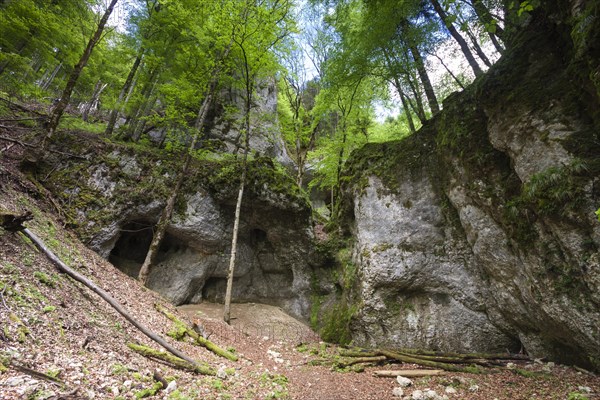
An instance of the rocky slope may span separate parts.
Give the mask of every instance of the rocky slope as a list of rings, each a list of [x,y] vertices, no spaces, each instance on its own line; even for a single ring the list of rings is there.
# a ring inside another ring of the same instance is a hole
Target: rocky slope
[[[448,97],[443,110],[416,135],[400,142],[369,145],[354,154],[346,173],[345,200],[339,217],[352,244],[351,268],[357,273],[345,295],[353,340],[364,345],[385,345],[467,351],[525,351],[536,357],[543,357],[600,369],[600,224],[593,213],[600,204],[600,126],[599,41],[600,23],[593,4],[566,9],[554,4],[540,7],[495,67],[465,92]]]

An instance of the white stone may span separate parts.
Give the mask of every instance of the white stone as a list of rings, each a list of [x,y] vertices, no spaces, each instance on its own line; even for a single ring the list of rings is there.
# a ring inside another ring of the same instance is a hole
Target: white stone
[[[511,370],[516,368],[516,364],[510,362],[506,364],[506,368],[508,369],[512,369]]]
[[[479,390],[479,386],[475,384],[469,387],[469,391],[474,392],[478,391]]]
[[[132,385],[132,381],[131,380],[127,380],[123,382],[123,386],[127,391],[131,389]]]
[[[592,391],[592,389],[590,387],[586,386],[578,386],[578,391],[580,392],[587,393],[591,393]]]
[[[406,387],[411,386],[413,382],[412,381],[411,379],[401,376],[397,376],[397,378],[396,379],[398,384],[402,387]]]
[[[412,394],[412,399],[415,400],[424,400],[426,399],[422,391],[420,390],[415,390]]]
[[[404,394],[404,392],[402,388],[400,387],[395,387],[392,392],[393,396],[398,397],[402,397]]]
[[[165,393],[168,394],[176,390],[177,388],[177,384],[175,380],[169,382],[168,386],[165,389]]]
[[[426,389],[424,393],[425,398],[428,399],[435,400],[439,398],[438,394],[433,390],[429,389]]]
[[[220,379],[227,379],[228,375],[226,371],[226,367],[225,365],[221,365],[218,370],[216,376]]]
[[[450,386],[445,388],[445,393],[451,395],[456,394],[457,392],[457,390],[453,387]]]

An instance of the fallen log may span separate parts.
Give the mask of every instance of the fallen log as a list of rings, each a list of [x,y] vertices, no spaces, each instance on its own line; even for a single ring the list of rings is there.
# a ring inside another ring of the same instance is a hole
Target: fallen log
[[[163,306],[157,303],[155,306],[156,310],[160,312],[177,325],[183,329],[185,329],[185,333],[193,339],[198,345],[202,346],[216,354],[220,356],[228,359],[232,361],[237,361],[238,357],[234,354],[229,351],[222,348],[200,335],[194,330],[182,321],[177,318],[174,314],[170,312]]]
[[[202,365],[198,363],[192,363],[179,357],[144,346],[132,343],[128,343],[127,346],[134,351],[146,357],[157,359],[164,361],[178,368],[206,375],[210,375],[212,376],[216,375],[216,371],[212,368],[206,365]]]
[[[474,373],[479,372],[476,368],[467,366],[460,366],[443,362],[439,362],[418,358],[419,355],[409,356],[391,351],[382,349],[377,351],[386,357],[400,361],[404,363],[410,363],[447,371],[456,372],[467,372]]]
[[[386,356],[371,356],[369,357],[357,357],[345,359],[339,359],[334,362],[338,367],[344,367],[362,363],[376,363],[388,360]]]
[[[132,317],[120,304],[105,291],[88,279],[62,262],[44,243],[41,239],[27,228],[25,228],[21,231],[56,265],[58,269],[77,281],[83,284],[98,295],[107,302],[130,323],[146,336],[160,345],[175,356],[186,361],[192,365],[199,366],[197,362],[175,348],[168,343],[162,338],[151,331]]]
[[[394,377],[401,376],[410,378],[411,377],[433,376],[442,375],[446,372],[442,370],[435,370],[413,369],[410,370],[386,370],[374,371],[373,374],[374,376],[383,377]]]

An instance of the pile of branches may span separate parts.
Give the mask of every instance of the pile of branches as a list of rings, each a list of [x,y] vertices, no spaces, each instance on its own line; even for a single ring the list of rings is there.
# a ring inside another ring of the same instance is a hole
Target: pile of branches
[[[508,363],[525,362],[530,361],[529,357],[518,354],[477,354],[443,353],[430,351],[409,349],[396,349],[392,350],[384,349],[369,350],[358,348],[340,348],[336,356],[314,360],[312,364],[330,365],[337,369],[346,369],[351,368],[356,371],[364,370],[364,366],[381,365],[401,362],[402,363],[413,364],[433,369],[431,370],[410,370],[417,371],[408,374],[412,376],[439,375],[446,371],[453,372],[482,373],[484,368],[501,368],[506,367]],[[375,375],[385,376],[408,375],[398,373],[398,371],[375,371]]]

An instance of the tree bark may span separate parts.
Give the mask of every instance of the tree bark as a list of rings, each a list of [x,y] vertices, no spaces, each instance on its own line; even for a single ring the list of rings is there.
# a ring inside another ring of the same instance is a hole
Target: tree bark
[[[401,87],[399,86],[398,85],[397,89],[400,96],[403,108],[406,115],[409,127],[411,134],[415,134],[416,130],[414,123],[406,97]],[[397,81],[396,77],[395,80]],[[399,84],[399,82],[396,83]]]
[[[49,248],[47,248],[41,239],[27,228],[22,231],[56,266],[59,270],[65,273],[78,282],[83,284],[98,295],[109,304],[130,323],[145,335],[160,345],[174,355],[186,361],[195,366],[198,366],[198,363],[172,346],[159,336],[151,331],[132,317],[120,304],[105,291],[88,279],[62,262]]]
[[[239,44],[244,60],[244,73],[246,94],[245,105],[245,138],[244,151],[242,161],[242,172],[236,205],[234,221],[234,226],[232,236],[232,243],[228,273],[227,284],[224,302],[223,321],[230,325],[231,313],[231,301],[233,285],[233,281],[237,251],[237,244],[241,212],[241,208],[245,186],[247,173],[247,162],[250,143],[250,135],[251,131],[250,118],[250,113],[252,104],[253,88],[253,79],[250,74],[249,63],[245,49],[240,42]]]
[[[88,122],[89,116],[90,111],[97,106],[99,99],[101,94],[108,85],[109,84],[104,84],[99,80],[95,86],[94,91],[91,98],[89,102],[85,103],[82,112],[82,119],[86,122]]]
[[[470,50],[466,41],[460,34],[453,25],[453,24],[448,21],[448,17],[446,13],[440,4],[438,0],[430,0],[436,12],[440,18],[444,23],[452,36],[459,45],[464,55],[472,69],[476,77],[482,74],[483,72],[479,66],[473,55]]]
[[[417,47],[411,44],[410,47],[410,51],[412,55],[415,62],[418,74],[423,86],[431,111],[433,115],[437,114],[440,110],[438,102],[432,85],[426,70],[423,60]]]
[[[105,133],[106,136],[111,136],[113,132],[118,116],[124,104],[123,100],[124,100],[133,84],[135,75],[136,75],[142,60],[145,49],[141,47],[139,51],[132,67],[120,92],[116,103],[114,107],[109,116],[109,119]]]
[[[62,116],[70,100],[72,93],[82,71],[86,65],[92,53],[94,48],[100,40],[105,26],[118,0],[112,0],[102,17],[94,34],[89,41],[83,54],[71,73],[61,97],[61,98],[54,108],[47,123],[47,134],[42,145],[42,149],[45,145],[45,141],[51,138],[55,132]]]
[[[53,71],[46,81],[43,83],[42,88],[44,90],[48,90],[48,89],[54,80],[56,76],[62,67],[62,62],[60,62],[54,69]]]
[[[470,39],[473,46],[478,56],[484,63],[488,68],[492,66],[492,63],[487,56],[479,44],[477,39],[469,27],[466,32]]]

